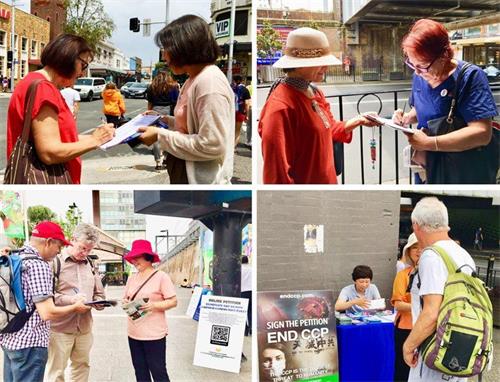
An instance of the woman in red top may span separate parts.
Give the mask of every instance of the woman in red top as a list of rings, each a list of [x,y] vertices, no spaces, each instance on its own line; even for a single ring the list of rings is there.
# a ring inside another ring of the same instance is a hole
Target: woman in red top
[[[64,34],[57,37],[44,48],[41,57],[42,69],[28,74],[23,80],[19,82],[12,96],[9,106],[7,124],[7,159],[9,158],[23,127],[25,98],[30,85],[34,80],[39,79],[43,80],[38,86],[32,114],[31,136],[39,159],[47,165],[65,163],[74,184],[79,184],[81,176],[81,155],[95,149],[112,138],[114,134],[114,129],[112,124],[98,126],[90,135],[78,135],[76,124],[72,114],[60,92],[62,88],[72,86],[76,80],[84,74],[93,56],[91,49],[84,39],[74,35]]]
[[[264,183],[285,184],[336,184],[337,180],[335,171],[333,145],[334,141],[341,142],[350,142],[352,138],[352,131],[360,125],[373,126],[375,125],[363,116],[358,116],[345,122],[335,121],[323,93],[311,83],[322,81],[328,66],[342,63],[330,53],[329,43],[324,33],[310,28],[299,28],[288,34],[285,55],[273,65],[284,70],[287,75],[275,83],[271,89],[262,111],[259,123],[259,133],[262,138],[262,150],[264,162],[264,170],[263,177]]]

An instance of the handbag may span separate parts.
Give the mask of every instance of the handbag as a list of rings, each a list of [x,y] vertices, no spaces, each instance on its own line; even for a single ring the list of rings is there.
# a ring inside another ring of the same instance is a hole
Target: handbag
[[[489,143],[485,146],[459,152],[443,152],[439,151],[435,152],[428,151],[426,155],[426,162],[427,184],[495,184],[497,172],[499,166],[498,147],[498,133],[496,129],[492,129],[492,137]],[[428,121],[427,135],[432,136],[437,136],[446,134],[458,130],[467,126],[467,123],[460,117],[455,114],[455,108],[457,104],[459,86],[465,72],[472,65],[469,63],[465,63],[458,74],[453,97],[448,115]]]
[[[25,100],[23,129],[15,144],[14,148],[10,156],[6,167],[4,179],[4,184],[72,184],[69,172],[64,163],[51,165],[47,165],[40,160],[38,156],[33,142],[29,139],[30,135],[32,119],[32,111],[38,85],[44,80],[36,79],[29,86]]]

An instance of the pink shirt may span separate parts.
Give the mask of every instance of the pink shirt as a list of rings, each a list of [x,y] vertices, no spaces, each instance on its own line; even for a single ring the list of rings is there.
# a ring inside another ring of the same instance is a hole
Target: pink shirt
[[[135,322],[128,318],[128,328],[127,332],[129,337],[138,340],[156,340],[165,337],[168,333],[165,311],[154,311],[147,316]],[[135,298],[136,300],[142,298],[148,298],[153,302],[161,301],[176,296],[175,288],[169,276],[162,271],[158,271],[141,289]],[[128,298],[132,297],[139,287],[144,283],[145,279],[138,274],[133,274],[128,280],[125,289],[124,296]]]
[[[179,97],[176,106],[174,110],[175,125],[175,131],[177,131],[184,134],[188,134],[187,119],[187,107],[189,94],[189,90],[192,84],[192,79],[190,78],[185,82],[180,91]]]

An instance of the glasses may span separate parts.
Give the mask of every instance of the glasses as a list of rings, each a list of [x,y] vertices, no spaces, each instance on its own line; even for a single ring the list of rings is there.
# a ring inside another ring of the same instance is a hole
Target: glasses
[[[82,71],[84,71],[88,68],[89,64],[89,62],[85,61],[85,60],[78,56],[77,58],[81,61],[82,65],[81,68],[82,66]]]
[[[415,65],[410,61],[408,57],[406,57],[404,63],[409,67],[414,70],[418,70],[420,72],[427,73],[432,65],[433,65],[438,58],[439,57],[434,58],[432,62],[427,66],[426,67],[422,67],[417,65]]]

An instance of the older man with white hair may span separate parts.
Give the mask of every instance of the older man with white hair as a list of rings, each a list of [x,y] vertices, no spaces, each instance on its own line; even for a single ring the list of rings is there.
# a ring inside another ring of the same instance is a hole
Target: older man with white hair
[[[63,251],[53,262],[55,285],[55,303],[59,306],[69,305],[79,298],[83,298],[87,301],[105,300],[104,288],[99,275],[95,270],[89,256],[99,241],[99,231],[90,224],[81,223],[74,230],[71,241],[72,246]],[[47,381],[60,382],[64,381],[65,370],[69,359],[71,359],[71,381],[88,382],[90,367],[90,351],[93,343],[92,328],[92,315],[90,311],[80,314],[76,313],[57,320],[52,321],[46,376]],[[102,309],[97,306],[93,306],[97,309]]]
[[[419,261],[418,272],[419,283],[415,277],[411,289],[411,296],[413,328],[403,346],[403,355],[406,363],[411,367],[408,381],[464,381],[467,380],[450,376],[429,368],[422,362],[422,358],[418,351],[419,346],[436,330],[439,311],[443,297],[445,284],[448,277],[448,271],[444,262],[438,254],[429,247],[437,246],[445,251],[458,267],[469,265],[462,268],[463,272],[470,274],[475,268],[475,264],[470,255],[453,240],[449,237],[448,214],[446,206],[435,197],[425,197],[416,204],[411,216],[413,230],[423,251]]]

